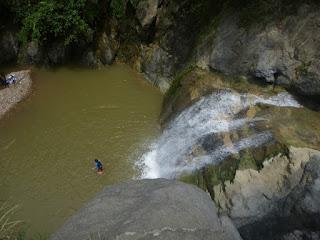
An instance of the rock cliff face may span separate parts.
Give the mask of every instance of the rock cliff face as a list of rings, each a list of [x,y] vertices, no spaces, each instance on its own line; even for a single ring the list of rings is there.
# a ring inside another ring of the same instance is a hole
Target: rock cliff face
[[[203,0],[199,2],[191,0],[175,1],[161,0],[141,0],[134,6],[127,0],[127,12],[125,17],[121,19],[109,16],[99,24],[103,26],[99,30],[91,43],[79,43],[75,46],[64,47],[58,41],[40,47],[34,41],[19,49],[16,31],[8,31],[1,34],[1,42],[2,62],[8,62],[17,59],[22,63],[51,64],[64,64],[68,59],[92,67],[112,64],[115,59],[131,64],[137,70],[143,72],[150,81],[166,91],[177,74],[190,64],[194,64],[206,69],[232,75],[242,75],[255,78],[270,83],[278,84],[294,90],[303,95],[320,96],[320,61],[319,56],[320,40],[320,11],[318,5],[306,5],[300,4],[296,13],[283,15],[282,19],[274,19],[267,22],[256,23],[243,27],[240,23],[239,13],[234,10],[225,11],[220,2],[216,1]]]
[[[239,18],[235,15],[223,17],[217,29],[214,29],[214,37],[204,40],[198,50],[198,59],[200,65],[227,74],[252,76],[267,82],[278,84],[297,90],[299,93],[307,95],[320,95],[319,67],[320,62],[318,56],[318,50],[320,45],[319,34],[320,11],[316,9],[312,9],[311,6],[302,5],[296,15],[286,17],[281,21],[269,23],[265,26],[255,24],[247,29],[239,27]]]
[[[67,239],[71,240],[92,239],[142,239],[202,239],[241,240],[240,236],[228,217],[217,215],[217,211],[209,196],[201,190],[193,186],[162,179],[152,180],[133,181],[106,188],[84,207],[74,216],[56,233],[50,238],[53,240],[63,240]]]

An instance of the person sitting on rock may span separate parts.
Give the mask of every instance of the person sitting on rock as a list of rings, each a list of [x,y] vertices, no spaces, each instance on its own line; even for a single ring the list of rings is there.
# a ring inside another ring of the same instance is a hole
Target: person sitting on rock
[[[10,74],[8,78],[7,77],[6,81],[8,85],[13,84],[15,84],[17,80],[17,79],[14,75]]]
[[[96,169],[98,173],[102,173],[103,171],[103,166],[101,162],[102,161],[100,161],[97,159],[94,160],[95,162]]]
[[[10,74],[7,79],[5,75],[6,74],[1,73],[0,76],[0,80],[2,85],[7,86],[13,84],[15,84],[17,80],[17,79],[14,75]]]

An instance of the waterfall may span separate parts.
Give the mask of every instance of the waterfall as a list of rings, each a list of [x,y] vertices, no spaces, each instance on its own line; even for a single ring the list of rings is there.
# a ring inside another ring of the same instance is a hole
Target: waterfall
[[[283,107],[301,107],[288,93],[283,93],[270,97],[262,97],[251,94],[242,94],[234,92],[230,90],[224,90],[204,97],[183,111],[170,122],[156,141],[150,145],[149,150],[143,154],[138,164],[143,169],[142,178],[173,178],[183,172],[195,170],[200,168],[206,164],[217,164],[230,154],[236,153],[243,149],[263,144],[272,139],[272,135],[270,131],[263,131],[239,140],[230,146],[221,146],[208,153],[198,156],[189,158],[193,146],[206,136],[237,130],[245,124],[253,125],[257,122],[267,120],[262,118],[256,118],[238,117],[237,114],[246,109],[259,103]]]

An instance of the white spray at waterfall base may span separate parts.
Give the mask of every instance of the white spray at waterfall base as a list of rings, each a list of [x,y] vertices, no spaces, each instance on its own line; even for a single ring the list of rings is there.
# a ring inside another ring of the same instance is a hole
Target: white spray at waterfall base
[[[297,101],[292,98],[288,93],[283,93],[267,98],[261,97],[251,94],[241,94],[228,90],[224,90],[202,98],[197,102],[182,112],[168,124],[159,138],[152,144],[147,152],[143,154],[138,164],[143,169],[141,178],[173,178],[183,172],[195,170],[200,168],[209,163],[214,164],[218,163],[231,154],[236,153],[245,148],[254,147],[264,144],[272,139],[272,135],[270,131],[264,131],[239,140],[230,147],[224,146],[218,147],[209,153],[191,159],[186,157],[190,153],[190,149],[200,140],[209,134],[216,134],[224,132],[229,132],[240,128],[245,124],[250,124],[258,121],[262,121],[265,119],[257,118],[250,119],[246,118],[236,118],[236,114],[249,107],[259,103],[272,105],[282,107],[300,107]]]

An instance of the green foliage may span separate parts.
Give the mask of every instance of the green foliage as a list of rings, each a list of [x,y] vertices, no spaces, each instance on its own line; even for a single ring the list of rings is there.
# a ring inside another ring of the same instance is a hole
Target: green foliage
[[[42,42],[53,39],[63,39],[66,46],[82,37],[85,40],[90,40],[93,35],[93,31],[92,26],[96,18],[97,12],[98,0],[41,0],[6,0],[9,7],[15,17],[15,21],[21,24],[20,38],[23,43],[32,40]]]
[[[112,0],[110,4],[110,5],[112,12],[113,15],[118,18],[121,18],[125,15],[126,7],[128,0]]]
[[[110,7],[111,7],[112,15],[118,18],[119,19],[124,17],[127,9],[127,5],[129,1],[133,7],[136,7],[138,4],[140,0],[111,0]]]

